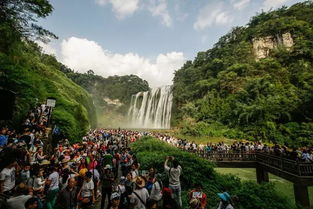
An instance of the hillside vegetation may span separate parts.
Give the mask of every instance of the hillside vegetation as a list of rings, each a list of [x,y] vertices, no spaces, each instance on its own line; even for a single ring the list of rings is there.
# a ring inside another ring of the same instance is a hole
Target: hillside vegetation
[[[47,97],[55,97],[57,101],[52,116],[52,122],[61,128],[63,134],[73,140],[79,140],[91,126],[96,127],[96,117],[93,102],[91,96],[81,87],[76,84],[66,77],[63,73],[59,71],[61,64],[52,57],[41,53],[37,45],[31,42],[20,43],[18,52],[8,55],[0,52],[0,69],[1,73],[0,82],[2,88],[8,89],[17,93],[14,112],[14,116],[11,121],[12,125],[19,125],[26,116],[28,111],[32,109],[38,103],[45,103]]]
[[[96,123],[96,117],[93,102],[89,94],[82,88],[66,77],[64,73],[60,72],[61,64],[53,57],[42,53],[35,40],[48,41],[52,38],[58,38],[53,33],[36,24],[38,18],[45,18],[53,11],[53,7],[48,0],[2,0],[0,6],[0,88],[16,92],[16,99],[14,109],[14,117],[9,121],[4,122],[14,127],[18,127],[29,111],[39,104],[44,104],[48,96],[56,98],[56,106],[53,111],[52,118],[52,123],[58,125],[65,136],[72,140],[80,140],[90,127],[95,127]]]
[[[285,7],[274,11],[262,13],[252,18],[247,26],[234,28],[217,42],[212,49],[199,53],[193,61],[187,61],[184,66],[175,73],[174,82],[174,106],[172,124],[179,126],[184,134],[199,136],[225,136],[231,138],[244,138],[254,140],[267,140],[291,146],[303,146],[313,143],[313,18],[313,1],[307,1],[293,5],[289,8]],[[283,44],[279,44],[273,49],[269,51],[269,55],[262,59],[257,59],[253,47],[253,42],[258,39],[270,36],[279,39],[286,33],[290,33],[293,41],[293,46],[287,47]]]

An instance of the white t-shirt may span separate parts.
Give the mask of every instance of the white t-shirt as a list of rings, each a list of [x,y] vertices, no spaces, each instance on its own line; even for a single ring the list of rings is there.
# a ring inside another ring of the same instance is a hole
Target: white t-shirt
[[[157,201],[161,200],[162,196],[160,183],[157,180],[153,185],[151,190],[150,199],[156,200]]]
[[[12,168],[5,168],[1,171],[0,176],[0,180],[3,181],[4,181],[3,184],[3,192],[8,191],[9,191],[14,188],[15,184],[15,169],[14,167]]]
[[[55,171],[49,175],[48,179],[51,180],[51,184],[50,185],[49,190],[52,190],[59,189],[59,176],[58,172]]]
[[[149,197],[149,194],[146,188],[143,188],[139,190],[136,190],[131,194],[130,199],[130,203],[133,204],[134,204],[134,209],[146,209],[145,205],[141,202],[143,201],[145,203],[146,203]],[[141,200],[136,196],[138,195],[141,199]],[[136,192],[136,194],[133,193]]]
[[[91,179],[89,182],[84,181],[82,187],[81,192],[81,196],[84,197],[91,197],[92,195],[92,190],[94,190],[94,183]]]
[[[24,205],[28,199],[32,198],[32,196],[30,195],[22,195],[14,197],[13,197],[9,199],[8,199],[7,203],[8,205],[8,209],[25,209],[25,206]]]
[[[167,166],[165,166],[165,170],[166,172],[169,176],[169,185],[174,186],[180,186],[180,177],[182,170],[181,166],[179,164],[177,168],[173,168],[173,167],[171,168]]]

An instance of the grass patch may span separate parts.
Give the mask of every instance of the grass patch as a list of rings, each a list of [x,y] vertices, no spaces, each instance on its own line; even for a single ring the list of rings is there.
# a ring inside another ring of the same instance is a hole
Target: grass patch
[[[294,194],[293,187],[293,183],[286,180],[277,176],[270,174],[269,175],[270,182],[273,182],[275,186],[275,190],[283,195],[287,198],[292,201],[293,204],[295,204]],[[215,172],[216,171],[221,174],[229,174],[234,175],[240,178],[241,180],[246,181],[251,181],[256,182],[256,173],[254,168],[215,168]],[[309,187],[309,191],[310,201],[312,204],[313,200],[313,187]]]

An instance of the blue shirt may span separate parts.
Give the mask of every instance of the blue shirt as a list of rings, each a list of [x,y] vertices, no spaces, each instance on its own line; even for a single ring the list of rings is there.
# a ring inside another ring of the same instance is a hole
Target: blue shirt
[[[4,135],[0,135],[0,146],[5,146],[6,145],[8,140],[8,136]]]

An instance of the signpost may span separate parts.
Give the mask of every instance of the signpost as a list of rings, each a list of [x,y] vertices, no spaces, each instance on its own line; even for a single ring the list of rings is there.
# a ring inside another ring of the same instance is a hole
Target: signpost
[[[56,102],[56,98],[52,97],[48,97],[46,101],[46,106],[50,107],[49,108],[49,111],[48,124],[49,125],[51,118],[52,110],[54,106],[55,108]]]

